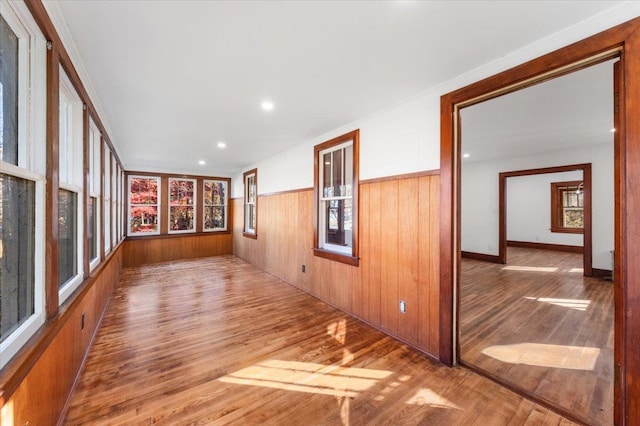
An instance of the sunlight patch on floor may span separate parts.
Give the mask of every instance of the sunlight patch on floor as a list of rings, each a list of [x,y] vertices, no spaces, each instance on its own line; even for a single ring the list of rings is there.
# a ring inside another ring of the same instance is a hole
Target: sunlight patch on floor
[[[266,387],[283,390],[339,396],[353,397],[375,385],[378,381],[390,377],[392,371],[357,368],[353,368],[294,361],[268,360],[237,371],[217,380],[228,383]]]
[[[511,266],[506,266],[500,269],[507,271],[512,271],[533,272],[554,272],[558,271],[558,267],[543,267],[527,266],[509,265]]]
[[[572,268],[567,272],[572,273],[578,273],[582,274],[584,273],[584,269],[582,268]]]
[[[498,345],[485,348],[482,353],[503,362],[511,364],[523,364],[533,366],[592,371],[600,353],[600,349],[592,347],[581,347],[533,343],[521,343],[509,345]]]
[[[440,408],[452,409],[456,409],[460,410],[461,408],[452,402],[436,393],[430,389],[426,388],[420,388],[408,401],[407,399],[406,404],[416,405],[421,406],[430,406]]]
[[[589,306],[591,302],[590,300],[574,299],[547,298],[542,297],[540,298],[525,296],[524,299],[535,300],[544,303],[551,304],[557,306],[564,307],[580,311],[585,311]]]

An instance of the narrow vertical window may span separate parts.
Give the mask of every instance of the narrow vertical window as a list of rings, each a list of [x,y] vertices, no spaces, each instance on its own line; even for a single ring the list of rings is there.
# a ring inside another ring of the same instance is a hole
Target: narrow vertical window
[[[90,118],[89,129],[89,195],[87,208],[89,224],[88,231],[90,258],[90,270],[94,269],[98,265],[100,258],[100,219],[101,171],[101,155],[102,151],[101,142],[101,135],[95,123]]]
[[[83,280],[83,270],[81,266],[83,257],[83,205],[79,202],[83,197],[83,173],[84,169],[83,162],[83,106],[80,98],[63,68],[60,68],[59,116],[59,154],[58,227],[59,259],[58,268],[59,300],[61,304],[72,293]]]
[[[354,265],[358,265],[357,252],[357,212],[358,156],[359,133],[357,130],[314,147],[315,167],[315,182],[314,187],[316,200],[315,221],[316,246],[314,251],[316,255]]]
[[[160,177],[129,176],[129,197],[128,204],[129,208],[128,233],[129,236],[142,235],[152,235],[160,233],[159,226],[159,201]]]
[[[244,186],[244,236],[252,238],[257,238],[257,169],[253,169],[243,174]]]
[[[111,176],[110,178],[111,170],[111,152],[107,143],[104,140],[103,162],[103,174],[102,178],[103,182],[103,208],[104,228],[103,226],[104,234],[104,247],[105,253],[109,253],[111,250]]]
[[[228,180],[207,180],[205,179],[203,183],[204,192],[203,197],[203,219],[204,217],[203,228],[204,231],[227,231],[227,202]]]
[[[46,104],[46,42],[23,2],[1,2],[0,3],[0,370],[4,367],[44,322],[45,205],[46,139],[45,134]]]
[[[195,232],[195,209],[196,183],[196,179],[181,179],[169,178],[169,233],[178,233]]]

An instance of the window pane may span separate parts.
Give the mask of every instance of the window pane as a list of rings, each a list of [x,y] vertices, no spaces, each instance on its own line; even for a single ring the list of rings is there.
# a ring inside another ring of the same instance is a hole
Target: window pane
[[[88,230],[89,234],[88,234],[90,254],[90,259],[92,260],[98,257],[97,250],[97,214],[96,210],[97,206],[97,198],[90,196],[88,204],[88,219],[89,223]]]
[[[130,230],[133,233],[158,232],[157,215],[157,206],[143,206],[141,207],[131,207]]]
[[[326,243],[350,247],[352,246],[352,199],[336,200],[325,201],[326,214],[325,239]]]
[[[178,180],[170,179],[170,204],[175,205],[175,204],[184,205],[193,205],[194,182],[190,180]]]
[[[0,158],[1,160],[14,165],[18,165],[18,39],[5,20],[0,16],[0,105]]]
[[[59,286],[61,287],[77,274],[77,194],[73,192],[65,190],[59,190],[59,200],[58,204],[59,212],[58,227],[59,225]]]
[[[193,206],[170,206],[170,229],[174,231],[183,230],[194,230],[194,216],[193,214],[194,210]]]
[[[204,229],[225,229],[225,207],[213,207],[209,206],[205,207],[204,214]]]
[[[584,212],[582,208],[565,208],[563,216],[563,226],[566,228],[584,228]]]
[[[153,178],[149,179],[145,178],[132,178],[131,183],[130,202],[132,205],[145,204],[157,204],[158,183],[157,179]]]
[[[0,233],[2,237],[0,245],[0,342],[4,339],[26,319],[34,313],[34,290],[35,212],[35,186],[34,182],[6,175],[0,173]]]

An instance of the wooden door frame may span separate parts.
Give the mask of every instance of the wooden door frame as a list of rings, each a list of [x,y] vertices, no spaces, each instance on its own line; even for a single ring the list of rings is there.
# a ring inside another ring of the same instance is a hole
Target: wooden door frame
[[[444,364],[453,365],[457,359],[455,351],[455,334],[457,330],[457,283],[460,271],[460,144],[458,131],[460,109],[616,57],[621,57],[618,103],[619,113],[614,155],[615,185],[615,253],[614,274],[616,281],[614,287],[615,310],[614,389],[614,420],[617,425],[640,424],[640,349],[638,345],[640,333],[640,261],[640,245],[636,242],[640,235],[640,220],[637,213],[640,209],[640,85],[640,24],[640,17],[627,22],[515,67],[442,96],[441,102],[440,239],[440,327],[439,358]]]
[[[591,191],[592,185],[591,163],[569,165],[522,170],[499,173],[499,251],[498,258],[500,263],[507,264],[507,223],[506,186],[508,177],[518,177],[554,173],[568,172],[573,171],[582,171],[582,176],[584,196],[584,221],[583,244],[583,275],[589,277],[593,275],[592,260],[592,195]]]

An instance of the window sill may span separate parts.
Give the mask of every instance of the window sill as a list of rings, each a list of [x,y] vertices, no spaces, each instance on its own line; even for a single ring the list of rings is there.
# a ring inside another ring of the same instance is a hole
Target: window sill
[[[346,264],[357,267],[359,266],[359,258],[357,257],[347,255],[330,251],[323,249],[317,248],[313,248],[314,255],[320,257],[330,260]]]
[[[550,228],[550,232],[555,233],[560,233],[579,234],[584,234],[584,229],[580,228]]]
[[[257,234],[255,233],[251,233],[243,232],[243,236],[249,238],[253,239],[257,239]]]

